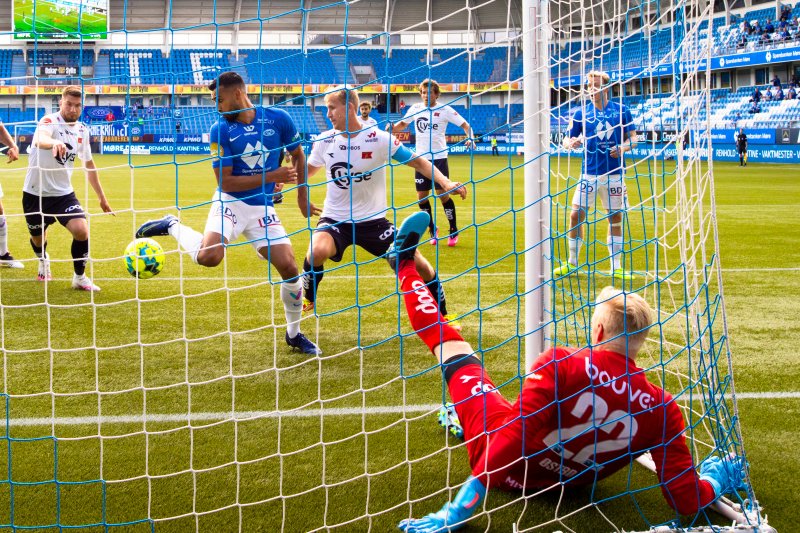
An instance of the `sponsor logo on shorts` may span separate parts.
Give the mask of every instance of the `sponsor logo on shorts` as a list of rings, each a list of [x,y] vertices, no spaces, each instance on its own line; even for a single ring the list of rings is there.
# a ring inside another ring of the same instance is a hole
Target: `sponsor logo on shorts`
[[[229,219],[233,224],[237,224],[237,218],[234,212],[229,207],[217,206],[215,212],[215,216],[217,216]]]
[[[277,215],[278,214],[272,214],[264,217],[258,220],[259,226],[263,228],[271,226],[279,226],[281,223]]]

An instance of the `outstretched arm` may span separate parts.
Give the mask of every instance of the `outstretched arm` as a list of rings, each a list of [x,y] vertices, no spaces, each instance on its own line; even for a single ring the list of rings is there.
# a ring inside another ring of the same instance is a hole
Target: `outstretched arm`
[[[459,182],[453,182],[441,173],[430,161],[420,157],[408,160],[406,164],[411,167],[424,176],[432,180],[447,193],[453,193],[458,195],[464,200],[467,196],[467,189]]]
[[[19,159],[19,153],[18,148],[13,138],[4,126],[0,123],[0,142],[8,147],[7,153],[8,159],[8,164]]]
[[[106,213],[113,213],[105,195],[99,179],[99,174],[96,168],[96,166],[93,160],[87,160],[84,164],[87,174],[87,178],[91,186],[97,195],[102,211]]]
[[[479,479],[469,476],[453,500],[447,503],[438,511],[419,519],[405,519],[398,524],[398,528],[409,533],[432,533],[446,530],[453,531],[462,528],[468,520],[481,505],[486,493],[486,488]]]

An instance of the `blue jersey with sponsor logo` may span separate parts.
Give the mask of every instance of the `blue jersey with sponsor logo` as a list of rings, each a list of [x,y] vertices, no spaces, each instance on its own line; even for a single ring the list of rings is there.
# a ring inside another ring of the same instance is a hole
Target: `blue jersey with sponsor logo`
[[[610,150],[624,142],[627,133],[635,131],[635,126],[630,112],[627,107],[617,102],[609,101],[601,111],[593,103],[587,102],[585,106],[586,115],[584,118],[584,109],[579,109],[573,116],[569,133],[570,137],[584,136],[584,151],[583,173],[590,175],[620,174],[623,160],[622,156],[615,158],[610,155]]]
[[[285,148],[289,151],[295,150],[300,142],[300,137],[292,120],[288,113],[282,109],[255,107],[255,116],[251,124],[228,120],[223,117],[210,129],[210,149],[214,159],[212,164],[214,168],[233,167],[232,176],[242,176],[264,175],[279,167],[280,152]],[[233,192],[223,191],[251,205],[273,206],[272,198],[275,183],[265,181],[259,186],[250,190]]]

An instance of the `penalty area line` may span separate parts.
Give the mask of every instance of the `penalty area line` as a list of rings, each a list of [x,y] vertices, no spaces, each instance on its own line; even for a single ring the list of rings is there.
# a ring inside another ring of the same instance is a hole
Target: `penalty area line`
[[[372,416],[403,413],[410,414],[433,413],[443,406],[440,404],[414,404],[406,406],[396,405],[365,407],[351,407],[320,409],[303,409],[283,411],[200,412],[188,414],[141,414],[137,415],[62,417],[11,418],[7,420],[8,427],[76,426],[83,425],[112,424],[175,423],[181,422],[186,423],[224,421],[244,421],[258,419],[313,418],[351,416]],[[745,392],[736,394],[737,400],[766,399],[800,399],[800,391],[790,391],[788,392]],[[699,401],[703,398],[695,397],[695,401]]]

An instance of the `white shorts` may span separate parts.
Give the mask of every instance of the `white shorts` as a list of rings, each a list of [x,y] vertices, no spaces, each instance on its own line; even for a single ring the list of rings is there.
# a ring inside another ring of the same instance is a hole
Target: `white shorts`
[[[576,188],[571,204],[587,210],[594,206],[598,196],[604,208],[610,211],[621,211],[627,209],[627,191],[623,176],[620,174],[615,174],[599,176],[583,174]]]
[[[204,233],[212,232],[221,234],[229,242],[235,241],[240,235],[245,237],[257,251],[262,248],[271,245],[291,244],[287,234],[281,223],[273,206],[255,205],[248,204],[228,194],[217,192],[213,198]]]

